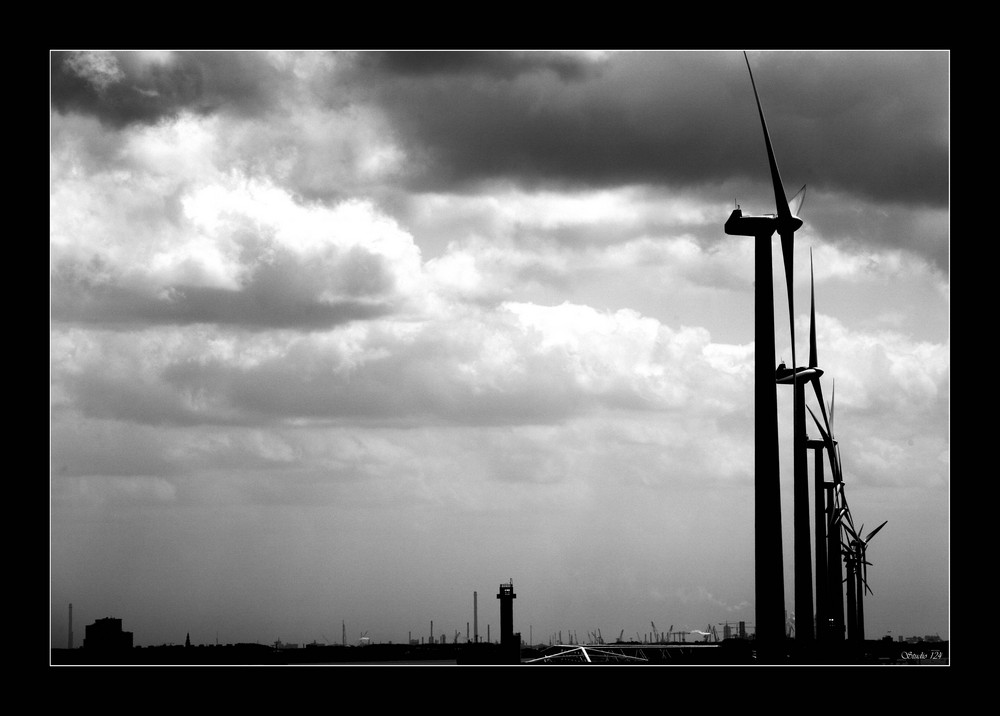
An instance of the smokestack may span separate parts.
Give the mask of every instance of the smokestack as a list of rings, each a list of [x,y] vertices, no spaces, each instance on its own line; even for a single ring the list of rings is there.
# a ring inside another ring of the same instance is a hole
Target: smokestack
[[[474,622],[473,620],[474,628],[474,642],[478,644],[478,625],[477,602],[477,593],[478,592],[474,591]]]
[[[73,632],[72,609],[72,605],[70,602],[69,607],[69,623],[68,646],[69,650],[74,648],[73,639]]]
[[[431,620],[430,625],[430,634],[429,643],[434,643],[433,630],[433,620]]]
[[[342,619],[342,646],[346,646],[346,628],[345,623]]]

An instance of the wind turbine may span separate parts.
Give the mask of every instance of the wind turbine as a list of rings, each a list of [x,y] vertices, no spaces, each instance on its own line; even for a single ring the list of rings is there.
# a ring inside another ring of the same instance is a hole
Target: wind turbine
[[[867,582],[867,568],[871,563],[867,561],[867,547],[873,537],[887,524],[887,519],[863,538],[864,526],[858,531],[853,530],[853,524],[846,528],[852,538],[847,547],[846,561],[852,562],[854,577],[854,587],[856,594],[854,601],[855,605],[855,613],[852,620],[855,626],[855,633],[851,634],[852,639],[864,643],[864,616],[863,601],[865,591],[873,594]]]
[[[796,420],[805,419],[799,405],[804,405],[804,389],[806,381],[811,383],[823,417],[822,426],[811,409],[808,410],[824,439],[812,440],[804,435],[805,425],[796,425],[796,450],[814,449],[815,453],[814,470],[814,546],[816,582],[816,611],[817,639],[831,638],[829,623],[832,613],[835,633],[839,623],[842,628],[842,599],[834,599],[832,588],[840,589],[841,579],[839,573],[839,530],[836,538],[832,537],[835,527],[833,523],[836,495],[833,490],[841,483],[837,447],[832,428],[833,410],[832,405],[828,416],[820,379],[824,372],[818,366],[813,256],[810,248],[810,294],[809,355],[808,366],[790,371],[777,371],[777,382],[792,382],[796,376],[799,380],[795,382]],[[822,453],[825,447],[830,455],[834,483],[825,483]],[[796,480],[802,477],[796,472]],[[836,576],[830,573],[836,568]],[[800,435],[805,442],[799,441]]]
[[[843,641],[845,627],[843,577],[841,566],[841,542],[842,524],[845,518],[850,521],[851,517],[844,489],[843,472],[838,443],[833,433],[835,389],[831,400],[828,420],[824,409],[823,414],[825,426],[821,424],[811,409],[807,407],[822,437],[820,444],[826,448],[834,483],[822,482],[827,505],[826,520],[826,582],[823,603],[824,618],[833,620],[831,639],[838,641]],[[817,447],[816,474],[817,490],[822,479],[821,448]],[[849,590],[848,612],[853,614],[853,595]],[[817,523],[817,540],[820,531]],[[817,596],[818,614],[820,600]],[[817,520],[820,512],[817,505]],[[817,574],[817,585],[821,581]],[[820,563],[817,559],[817,572]],[[817,502],[821,499],[817,493]]]
[[[827,416],[820,381],[823,372],[818,366],[815,326],[815,304],[812,256],[810,251],[811,306],[810,313],[810,354],[808,366],[795,367],[793,334],[793,368],[788,370],[782,362],[775,373],[776,383],[792,385],[794,414],[793,433],[793,502],[795,565],[795,599],[796,609],[808,615],[813,615],[812,566],[810,551],[809,516],[809,494],[807,452],[810,447],[817,449],[814,486],[815,499],[816,601],[816,620],[818,625],[825,625],[825,572],[826,564],[824,543],[825,539],[823,511],[824,493],[821,452],[825,443],[821,441],[809,441],[806,432],[805,405],[805,387],[807,382],[812,384],[826,421]],[[809,642],[815,637],[811,618],[796,629],[796,639]],[[791,291],[789,287],[789,309],[791,313]]]
[[[774,658],[784,637],[784,581],[783,577],[776,389],[771,376],[775,366],[773,284],[771,264],[771,238],[777,231],[781,243],[789,307],[792,353],[792,383],[797,382],[796,368],[792,282],[794,233],[803,223],[797,216],[804,194],[804,188],[794,197],[795,207],[790,206],[784,191],[748,57],[744,52],[763,132],[777,213],[757,216],[745,216],[738,205],[724,225],[728,235],[752,236],[755,240],[755,447],[755,587],[757,638],[765,659]],[[796,486],[796,540],[795,553],[796,581],[795,598],[799,610],[811,613],[811,563],[808,540],[808,487],[805,494],[806,503],[803,511]],[[804,451],[800,460],[796,460],[797,473],[805,468]],[[804,412],[794,423],[804,427]]]

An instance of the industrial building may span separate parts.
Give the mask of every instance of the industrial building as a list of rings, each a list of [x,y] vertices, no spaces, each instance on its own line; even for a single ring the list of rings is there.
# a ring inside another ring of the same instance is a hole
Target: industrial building
[[[132,649],[133,645],[133,633],[122,631],[122,619],[108,617],[97,620],[92,624],[86,626],[83,648],[89,650],[102,650],[106,651]]]

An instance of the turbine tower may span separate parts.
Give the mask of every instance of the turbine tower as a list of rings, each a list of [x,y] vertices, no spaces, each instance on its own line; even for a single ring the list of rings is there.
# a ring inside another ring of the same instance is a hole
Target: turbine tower
[[[849,575],[853,574],[853,587],[857,591],[852,600],[849,592],[849,603],[853,602],[853,612],[849,621],[855,628],[849,637],[851,641],[864,643],[864,616],[863,601],[865,591],[873,593],[867,582],[867,566],[871,564],[867,559],[867,547],[871,540],[888,522],[886,520],[865,537],[862,537],[864,526],[859,530],[855,531],[852,524],[846,527],[851,538],[850,543],[845,546],[845,561],[847,562]],[[848,589],[852,587],[850,579]],[[848,511],[848,522],[850,522],[850,516]]]
[[[802,373],[812,384],[824,421],[822,426],[810,408],[809,412],[821,433],[823,439],[815,440],[806,438],[805,448],[815,450],[814,473],[814,523],[816,626],[816,640],[843,639],[843,605],[840,566],[840,527],[834,522],[836,497],[835,489],[841,482],[840,473],[836,459],[836,441],[832,439],[832,406],[828,415],[823,395],[820,378],[823,373],[818,367],[818,355],[816,333],[814,277],[812,252],[810,249],[810,351],[808,369]],[[828,483],[824,482],[823,449],[829,452],[834,482]]]
[[[827,518],[826,557],[827,574],[824,606],[828,625],[832,620],[832,640],[843,641],[845,637],[845,626],[844,599],[844,574],[841,568],[843,521],[845,517],[850,518],[846,500],[838,443],[833,435],[835,393],[831,399],[830,409],[828,417],[821,397],[820,402],[825,423],[821,424],[811,409],[807,408],[822,437],[822,448],[817,450],[816,474],[821,475],[822,464],[818,453],[826,448],[834,483],[823,483],[824,492],[828,493],[827,502]],[[848,612],[853,613],[853,606],[849,601]],[[817,396],[821,396],[817,381]],[[853,600],[853,595],[849,594],[849,600]]]
[[[744,51],[764,136],[777,213],[759,216],[744,216],[739,206],[734,210],[725,224],[725,232],[730,235],[752,236],[755,240],[755,446],[755,590],[758,649],[765,660],[776,660],[784,635],[784,587],[782,547],[776,388],[774,383],[775,351],[773,280],[771,265],[771,245],[774,232],[779,234],[783,256],[792,340],[792,385],[798,382],[795,367],[794,314],[792,296],[792,266],[794,233],[803,224],[797,215],[804,189],[793,198],[796,202],[795,211],[790,207],[785,195],[749,61]],[[796,519],[796,601],[798,611],[811,615],[811,560],[809,554],[808,503],[805,512],[805,548],[801,550],[800,525]],[[808,594],[808,609],[800,607],[803,592]],[[804,425],[804,417],[795,423]]]

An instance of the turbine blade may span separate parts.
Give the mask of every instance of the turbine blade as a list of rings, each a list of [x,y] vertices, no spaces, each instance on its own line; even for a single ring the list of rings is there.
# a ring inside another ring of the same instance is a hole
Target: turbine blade
[[[807,410],[812,417],[822,437],[826,447],[831,468],[836,483],[842,482],[841,476],[839,470],[839,463],[836,453],[836,446],[833,441],[832,434],[824,429],[809,406],[805,406]],[[824,422],[826,417],[824,412]]]
[[[872,539],[874,535],[878,533],[887,523],[887,519],[870,533],[868,535],[864,540],[866,544]]]
[[[791,214],[781,181],[767,127],[747,54],[744,50],[744,55],[748,69],[762,126],[773,186],[777,213],[782,222],[790,218]]]
[[[794,230],[802,224],[801,220],[793,217],[784,191],[759,97],[746,51],[743,52],[750,76],[764,136],[775,199],[778,230],[781,241],[785,270],[788,295],[793,377],[793,385],[796,380],[794,371],[797,366],[795,351],[794,322],[793,288],[792,283]]]
[[[843,504],[845,509],[845,515],[847,520],[847,524],[845,527],[849,524],[849,530],[853,536],[857,539],[857,533],[854,526],[852,514],[847,504],[846,495],[842,495]]]
[[[835,378],[832,383],[832,390],[830,406],[830,420],[831,434],[833,434],[834,414],[835,388]]]
[[[779,233],[782,252],[788,301],[792,360],[792,367],[793,371],[797,368],[794,323],[795,314],[794,309],[793,274],[794,264],[794,231],[780,230]],[[793,372],[794,380],[798,379]]]
[[[815,376],[811,380],[817,400],[821,410],[827,430],[832,440],[833,437],[832,427],[828,417],[819,376]],[[812,356],[809,363],[814,363]],[[815,368],[815,365],[810,366]]]
[[[793,217],[798,217],[801,213],[806,193],[806,185],[803,185],[797,193],[789,201],[789,208],[790,212]]]
[[[848,522],[843,524],[844,529],[848,532],[851,537],[853,541],[858,541],[859,539],[851,518],[850,511],[846,508],[844,512]]]
[[[813,368],[818,367],[817,348],[815,321],[815,303],[814,280],[812,249],[810,247],[810,296],[811,300],[810,315],[810,334],[809,338],[810,342],[810,353],[808,366]],[[822,399],[818,396],[821,406],[823,406]],[[818,382],[816,384],[818,393]]]
[[[815,415],[809,406],[805,406],[807,410],[812,417],[814,421],[824,440],[827,441],[829,437],[828,431],[824,430],[823,426],[819,422]]]
[[[841,509],[847,510],[846,499],[843,492],[844,487],[844,483],[836,483],[834,489],[835,497],[841,506]]]

